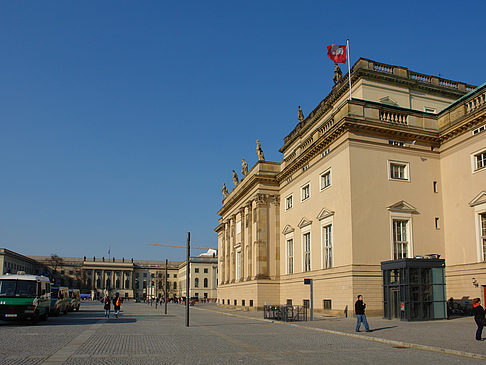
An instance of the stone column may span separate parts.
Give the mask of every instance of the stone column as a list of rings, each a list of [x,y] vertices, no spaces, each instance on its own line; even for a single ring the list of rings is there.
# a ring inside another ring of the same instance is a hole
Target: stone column
[[[268,212],[269,207],[268,206],[269,200],[267,194],[257,194],[256,201],[256,225],[255,256],[255,279],[268,279]]]
[[[225,251],[225,273],[224,284],[228,284],[230,280],[230,233],[231,225],[230,227],[230,222],[229,220],[224,223],[225,225],[225,235],[224,239]]]
[[[95,282],[96,278],[95,275],[95,271],[94,269],[90,270],[92,271],[91,280],[91,290],[95,290]]]
[[[105,272],[102,268],[101,273],[101,288],[99,288],[104,290],[105,288],[105,283],[106,285],[105,278]]]
[[[246,227],[247,231],[246,243],[245,247],[247,251],[247,265],[245,273],[246,273],[246,280],[250,280],[252,276],[252,247],[253,243],[252,232],[253,225],[252,210],[252,201],[251,201],[247,203],[247,207],[248,213],[246,218],[245,216],[245,223],[247,219],[247,223],[248,221],[247,228]]]
[[[231,225],[230,232],[231,230],[230,241],[230,254],[231,252],[230,261],[230,282],[234,284],[236,277],[236,265],[235,267],[236,259],[236,253],[235,249],[236,239],[236,214],[233,214],[231,220]]]
[[[241,260],[240,265],[240,277],[237,278],[238,281],[243,281],[245,278],[245,272],[246,274],[245,265],[246,256],[245,253],[245,246],[246,242],[245,237],[246,239],[245,230],[245,207],[239,208],[240,218],[241,234],[240,232],[241,242],[240,249],[241,253],[240,260]]]

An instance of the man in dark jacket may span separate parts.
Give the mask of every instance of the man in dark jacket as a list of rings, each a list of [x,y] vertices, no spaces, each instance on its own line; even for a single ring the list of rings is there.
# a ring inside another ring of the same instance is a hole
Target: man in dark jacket
[[[357,318],[356,331],[357,332],[359,332],[361,324],[363,322],[366,332],[371,332],[366,318],[365,311],[366,305],[363,301],[363,297],[362,295],[358,295],[358,299],[355,303],[355,313]]]

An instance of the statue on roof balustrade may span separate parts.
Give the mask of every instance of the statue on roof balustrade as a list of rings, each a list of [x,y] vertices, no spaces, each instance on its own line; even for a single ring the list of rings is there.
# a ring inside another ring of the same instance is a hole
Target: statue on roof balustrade
[[[236,172],[234,171],[236,170],[232,170],[233,172],[233,181],[235,186],[237,186],[239,182],[238,176]]]
[[[248,173],[248,165],[246,161],[242,157],[242,167],[241,171],[243,176],[243,179]]]
[[[258,158],[258,161],[265,161],[264,154],[260,143],[258,138],[256,141],[257,145],[256,149]]]
[[[302,106],[298,106],[298,120],[301,122],[303,122],[305,118],[304,117],[301,107]]]

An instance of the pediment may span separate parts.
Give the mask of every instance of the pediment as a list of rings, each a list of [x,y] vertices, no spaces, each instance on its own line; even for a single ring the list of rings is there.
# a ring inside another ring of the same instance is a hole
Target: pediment
[[[482,204],[486,204],[486,191],[481,191],[469,204],[469,206],[473,207]]]
[[[323,208],[320,212],[316,218],[319,220],[321,220],[329,217],[333,215],[334,215],[335,212],[327,209],[325,208]]]
[[[286,235],[290,233],[294,232],[294,227],[293,229],[290,225],[286,225],[283,230],[282,233],[284,235]]]
[[[399,104],[393,99],[388,96],[387,96],[380,99],[379,98],[380,103],[381,103],[394,106],[398,106]]]
[[[303,218],[302,218],[298,225],[298,227],[302,229],[302,228],[307,226],[313,223],[312,222],[312,221],[308,219],[305,217]]]
[[[418,214],[418,212],[415,207],[403,200],[400,201],[386,208],[389,209],[387,210],[394,212],[398,212],[409,213]]]

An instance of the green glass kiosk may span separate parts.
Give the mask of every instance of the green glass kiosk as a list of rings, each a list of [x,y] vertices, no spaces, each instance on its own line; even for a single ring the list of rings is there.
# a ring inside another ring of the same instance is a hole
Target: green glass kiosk
[[[430,257],[420,258],[408,258],[381,262],[381,267],[383,278],[384,318],[389,319],[398,319],[406,321],[419,321],[441,319],[447,319],[444,267],[445,269],[445,259],[438,259],[438,255],[430,255]]]

